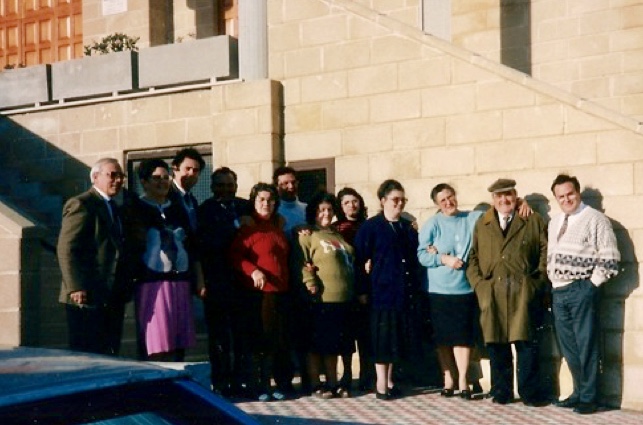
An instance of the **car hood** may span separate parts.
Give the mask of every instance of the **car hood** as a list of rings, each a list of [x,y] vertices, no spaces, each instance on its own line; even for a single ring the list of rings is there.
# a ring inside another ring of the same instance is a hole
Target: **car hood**
[[[147,363],[104,356],[60,350],[23,347],[0,347],[0,407],[8,405],[32,401],[84,391],[111,387],[131,383],[188,377],[188,372],[173,370]]]

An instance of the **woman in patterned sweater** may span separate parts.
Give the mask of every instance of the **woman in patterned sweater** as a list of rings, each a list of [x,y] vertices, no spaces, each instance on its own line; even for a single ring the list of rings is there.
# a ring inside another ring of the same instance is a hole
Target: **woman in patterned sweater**
[[[322,398],[349,397],[348,389],[337,387],[337,355],[354,351],[353,339],[349,331],[349,317],[354,285],[353,261],[354,261],[353,249],[334,228],[331,224],[334,214],[335,196],[327,193],[319,193],[308,204],[306,211],[307,222],[312,225],[310,233],[299,234],[300,261],[302,269],[302,281],[312,299],[312,331],[308,367],[309,374],[314,391],[312,395]],[[326,381],[323,387],[320,382],[320,371],[323,367],[325,371]],[[312,263],[314,267],[305,266]]]

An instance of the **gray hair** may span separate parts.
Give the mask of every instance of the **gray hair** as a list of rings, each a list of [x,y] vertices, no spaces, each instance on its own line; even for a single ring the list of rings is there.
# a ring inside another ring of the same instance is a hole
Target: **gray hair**
[[[97,174],[100,172],[104,165],[109,164],[115,164],[119,166],[120,168],[120,164],[117,159],[113,158],[101,158],[93,165],[90,171],[90,181],[93,183]]]

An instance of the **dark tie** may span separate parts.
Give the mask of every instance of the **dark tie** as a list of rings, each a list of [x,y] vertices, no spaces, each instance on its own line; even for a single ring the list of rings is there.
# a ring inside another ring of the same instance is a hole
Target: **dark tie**
[[[192,230],[196,230],[197,224],[196,206],[197,202],[193,195],[189,192],[185,192],[184,196],[184,200],[188,214],[190,223]]]
[[[557,237],[557,241],[559,241],[566,231],[568,226],[568,219],[569,215],[565,214],[564,220],[562,224]]]
[[[112,227],[114,232],[119,239],[122,234],[120,219],[118,214],[117,203],[111,198],[108,202],[108,206],[110,210],[111,220],[112,218]]]

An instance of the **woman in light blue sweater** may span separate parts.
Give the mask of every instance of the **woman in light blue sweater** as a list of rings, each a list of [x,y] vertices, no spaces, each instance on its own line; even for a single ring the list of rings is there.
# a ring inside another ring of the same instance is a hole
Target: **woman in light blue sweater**
[[[467,371],[474,339],[474,317],[476,306],[476,298],[465,274],[466,264],[471,246],[473,230],[476,222],[482,213],[477,211],[465,212],[459,210],[455,191],[450,185],[442,183],[434,187],[431,192],[431,198],[439,209],[438,213],[429,219],[422,228],[419,236],[418,259],[423,266],[427,267],[430,314],[434,332],[434,340],[437,345],[438,357],[444,376],[444,388],[441,395],[449,398],[455,395],[456,384],[463,399],[472,399],[467,380]]]

